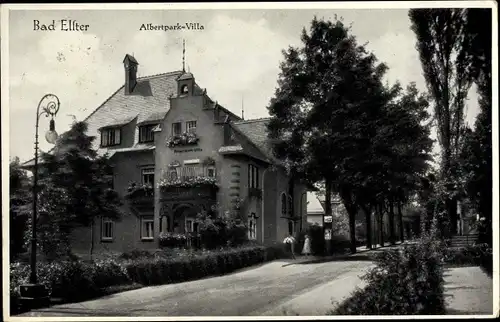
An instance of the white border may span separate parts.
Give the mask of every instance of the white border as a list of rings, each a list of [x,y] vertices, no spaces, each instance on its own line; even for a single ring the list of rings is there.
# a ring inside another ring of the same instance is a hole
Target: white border
[[[435,318],[453,319],[458,318],[485,318],[498,316],[499,312],[499,236],[498,232],[499,222],[498,214],[499,208],[498,196],[499,191],[498,148],[498,84],[498,31],[496,1],[490,1],[388,1],[374,2],[338,2],[326,3],[322,2],[292,3],[210,3],[170,4],[145,3],[137,4],[130,3],[124,4],[115,3],[97,4],[13,4],[1,5],[1,65],[2,87],[1,108],[2,126],[2,178],[8,178],[9,146],[9,111],[8,107],[9,89],[9,48],[8,44],[9,26],[8,10],[132,10],[173,9],[177,10],[230,9],[369,9],[447,8],[457,7],[482,8],[492,8],[493,30],[493,39],[492,44],[493,50],[492,99],[493,113],[492,117],[493,171],[493,213],[497,216],[492,216],[494,229],[493,236],[493,246],[494,252],[493,263],[493,299],[497,299],[494,305],[494,311],[497,315],[487,316],[462,315],[430,316],[380,316],[376,317],[366,316],[361,317],[351,316],[338,317],[334,316],[314,316],[315,320],[347,319],[351,320],[373,318],[390,320],[404,318],[422,319]],[[302,316],[298,317],[290,316],[268,317],[197,317],[193,318],[183,317],[79,317],[11,317],[4,314],[4,320],[15,321],[74,321],[171,321],[214,320],[274,320],[278,319],[297,320],[310,319],[311,317]],[[9,217],[9,202],[3,202],[2,215],[2,251],[4,301],[4,312],[8,311],[7,302],[9,285],[9,241],[8,237]],[[9,195],[9,187],[6,180],[2,180],[2,200]]]

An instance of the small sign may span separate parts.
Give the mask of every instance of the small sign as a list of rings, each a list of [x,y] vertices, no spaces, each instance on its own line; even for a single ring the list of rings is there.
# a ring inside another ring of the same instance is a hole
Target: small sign
[[[333,216],[325,216],[324,218],[324,222],[327,223],[332,223],[333,221]]]
[[[331,240],[331,238],[332,230],[330,229],[325,229],[325,240]]]
[[[178,153],[193,152],[200,152],[203,150],[200,148],[191,148],[193,149],[179,150],[174,150],[174,153]]]

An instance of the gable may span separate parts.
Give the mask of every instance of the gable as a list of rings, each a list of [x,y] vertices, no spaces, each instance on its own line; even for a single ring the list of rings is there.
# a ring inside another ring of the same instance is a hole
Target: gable
[[[267,157],[259,148],[242,133],[233,127],[229,126],[229,124],[224,124],[224,125],[229,133],[226,133],[227,137],[223,148],[219,151],[226,154],[244,154],[259,160],[270,163],[270,161]]]
[[[260,119],[233,122],[231,125],[233,129],[234,129],[248,140],[256,150],[258,150],[261,155],[265,156],[266,160],[270,161],[279,165],[279,161],[273,155],[271,142],[269,141],[268,134],[267,125],[270,118],[264,118]]]

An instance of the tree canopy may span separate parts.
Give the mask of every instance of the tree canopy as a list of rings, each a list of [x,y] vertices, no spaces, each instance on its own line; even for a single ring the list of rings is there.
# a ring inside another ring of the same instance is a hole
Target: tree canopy
[[[70,245],[69,237],[72,230],[82,226],[89,227],[96,218],[103,217],[118,219],[122,216],[121,199],[112,187],[112,170],[107,155],[100,155],[92,148],[92,143],[95,138],[87,135],[87,124],[83,122],[75,122],[70,130],[61,135],[51,153],[45,153],[41,156],[43,161],[39,166],[40,176],[38,198],[38,238],[39,246],[46,255],[57,256],[69,252]],[[28,242],[32,232],[28,229],[26,236],[26,242]],[[28,221],[28,228],[31,227],[31,216]],[[31,209],[26,208],[27,213],[31,213]]]
[[[442,156],[439,181],[436,187],[444,187],[438,201],[446,204],[446,219],[451,225],[450,233],[456,233],[457,212],[456,207],[458,199],[466,197],[476,205],[476,211],[486,218],[491,218],[492,173],[491,152],[491,83],[492,9],[470,8],[446,9],[411,9],[409,15],[413,30],[417,37],[417,45],[425,79],[434,103],[434,114]],[[465,104],[470,87],[474,82],[478,87],[480,112],[476,119],[474,131],[464,124]]]
[[[268,107],[271,118],[269,125],[269,136],[273,141],[275,155],[285,162],[293,175],[304,177],[312,181],[325,181],[326,215],[331,215],[330,200],[332,190],[340,195],[350,218],[351,251],[355,253],[355,217],[359,209],[366,210],[367,244],[371,244],[371,211],[374,204],[396,193],[402,194],[413,187],[414,177],[425,171],[431,144],[428,127],[421,123],[429,116],[425,111],[427,104],[426,97],[419,94],[414,85],[410,86],[405,94],[399,84],[389,87],[382,82],[388,67],[383,63],[378,62],[376,56],[367,50],[365,45],[360,45],[340,18],[332,21],[319,20],[315,17],[312,21],[309,32],[302,30],[302,46],[297,48],[291,47],[283,52],[284,60],[280,65],[281,71],[276,92]]]

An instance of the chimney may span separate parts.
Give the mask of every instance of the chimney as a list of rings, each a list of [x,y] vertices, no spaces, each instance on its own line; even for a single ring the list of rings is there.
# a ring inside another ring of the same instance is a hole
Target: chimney
[[[136,80],[137,78],[137,69],[138,63],[136,59],[132,56],[128,54],[127,54],[123,60],[125,72],[125,93],[126,95],[130,95],[135,87],[137,82]]]

